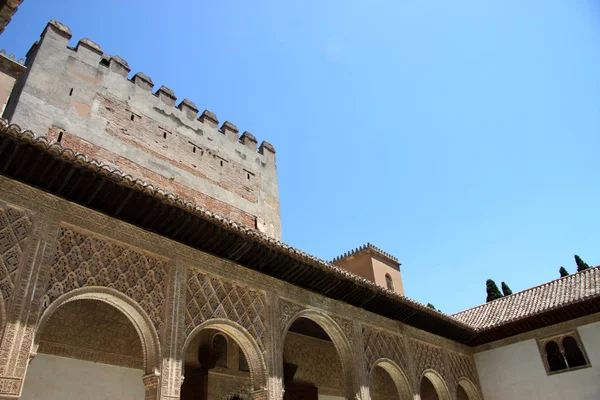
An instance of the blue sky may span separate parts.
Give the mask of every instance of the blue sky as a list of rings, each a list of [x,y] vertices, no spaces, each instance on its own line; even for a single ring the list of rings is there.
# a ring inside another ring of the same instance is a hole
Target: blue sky
[[[600,264],[598,153],[600,146],[600,6],[595,0],[409,1],[405,0],[203,1],[25,1],[0,39],[0,46],[23,57],[50,19],[57,19],[73,29],[72,45],[85,36],[100,44],[105,52],[125,58],[134,72],[145,72],[157,85],[172,87],[179,99],[190,98],[199,106],[274,144],[277,151],[284,241],[326,260],[369,241],[400,258],[406,294],[419,302],[430,302],[448,314],[485,302],[485,279],[505,280],[515,292],[557,278],[560,265],[575,272],[574,252],[591,265]]]

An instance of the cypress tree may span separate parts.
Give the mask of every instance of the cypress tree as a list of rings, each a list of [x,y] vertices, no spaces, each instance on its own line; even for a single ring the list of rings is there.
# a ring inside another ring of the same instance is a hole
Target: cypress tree
[[[577,271],[580,272],[590,268],[588,264],[583,261],[578,255],[574,255],[575,261],[577,265]]]
[[[503,295],[506,296],[513,294],[512,290],[511,290],[505,282],[501,282],[501,286]]]
[[[560,276],[563,277],[568,276],[569,274],[567,270],[562,266],[561,266],[559,270]]]
[[[503,297],[494,281],[490,279],[489,278],[486,282],[486,287],[487,297],[486,302],[489,302],[500,298]]]

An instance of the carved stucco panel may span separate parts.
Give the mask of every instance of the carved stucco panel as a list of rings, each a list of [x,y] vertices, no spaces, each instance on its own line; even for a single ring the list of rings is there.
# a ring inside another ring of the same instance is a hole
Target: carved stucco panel
[[[379,358],[387,358],[395,362],[406,374],[408,370],[408,363],[402,337],[367,325],[363,325],[363,340],[366,359],[366,364],[367,371],[371,371],[372,367]]]
[[[298,304],[281,299],[280,298],[279,305],[279,324],[280,332],[283,333],[292,318],[293,318],[301,311],[307,307]]]
[[[332,318],[338,325],[341,329],[350,345],[354,344],[354,338],[353,325],[351,320],[345,318],[334,316],[332,316]]]
[[[169,260],[129,247],[123,244],[82,231],[76,230],[68,226],[62,226],[59,233],[58,248],[50,269],[50,276],[44,301],[44,309],[60,296],[78,288],[93,286],[103,286],[115,289],[135,300],[145,310],[158,332],[162,332],[163,320],[163,309],[165,302],[165,285],[167,280]]]
[[[28,238],[30,234],[32,226],[32,215],[27,211],[16,208],[0,201],[0,299],[6,306],[15,288],[19,267],[23,261]],[[0,318],[0,325],[3,321]]]
[[[235,396],[236,396],[242,400],[247,400],[251,399],[252,385],[250,379],[246,377],[234,376],[223,374],[209,373],[208,386],[208,392],[209,398],[217,400],[228,400]]]
[[[456,387],[458,383],[461,378],[466,378],[472,383],[477,386],[478,382],[474,360],[472,356],[452,352],[448,352],[448,356],[451,372],[452,372],[453,380],[451,383],[452,387]]]
[[[343,393],[344,377],[340,357],[335,347],[332,342],[314,338],[290,332],[286,335],[283,356],[284,362],[299,366],[293,380],[312,382],[322,390],[325,389],[334,390],[334,393],[339,394]]]
[[[38,352],[127,367],[132,368],[143,369],[143,350],[139,335],[125,314],[119,310],[102,302],[86,300],[67,303],[58,309],[43,329]]]
[[[194,268],[188,270],[185,323],[186,327],[186,336],[196,327],[208,320],[214,318],[228,319],[239,324],[252,335],[260,347],[264,350],[265,322],[265,297],[263,293],[240,283],[209,274]]]
[[[416,340],[410,339],[410,347],[413,359],[416,377],[415,382],[420,382],[423,372],[428,369],[432,369],[438,373],[448,382],[450,376],[446,368],[444,361],[444,352],[441,347],[435,346]]]

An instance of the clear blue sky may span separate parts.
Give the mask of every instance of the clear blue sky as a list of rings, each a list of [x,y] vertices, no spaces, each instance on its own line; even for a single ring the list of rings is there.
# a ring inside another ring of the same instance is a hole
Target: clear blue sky
[[[85,36],[99,43],[107,53],[124,57],[135,72],[141,71],[152,77],[157,88],[163,84],[173,89],[180,100],[187,97],[226,120],[274,144],[277,151],[284,241],[325,260],[369,241],[400,258],[407,296],[452,314],[485,301],[485,279],[507,282],[515,292],[557,278],[561,264],[573,273],[575,252],[591,265],[600,264],[599,161],[600,137],[600,4],[594,0],[411,1],[406,0],[202,1],[25,1],[0,39],[0,46],[23,57],[50,19],[60,20],[73,30],[72,46]]]

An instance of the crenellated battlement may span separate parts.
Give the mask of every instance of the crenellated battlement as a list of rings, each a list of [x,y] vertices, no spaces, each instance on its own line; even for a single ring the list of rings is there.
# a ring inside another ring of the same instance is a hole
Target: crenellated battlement
[[[24,60],[25,59],[21,58],[17,61],[14,53],[12,53],[9,55],[7,55],[6,49],[1,49],[0,52],[0,56],[2,56],[8,59],[21,65],[24,65]]]
[[[400,265],[398,258],[394,256],[389,253],[384,251],[370,243],[366,243],[366,244],[352,250],[334,258],[331,262],[333,264],[339,263],[341,261],[348,258],[362,253],[369,252],[385,258],[395,264]]]
[[[201,111],[192,99],[179,99],[174,91],[166,85],[156,85],[151,77],[140,71],[135,72],[123,57],[106,53],[101,45],[87,38],[80,39],[74,46],[70,45],[73,33],[67,26],[57,21],[50,21],[27,55],[26,64],[27,70],[15,95],[14,104],[8,105],[4,117],[16,123],[44,133],[58,141],[65,140],[75,149],[94,154],[122,170],[146,176],[148,181],[155,182],[161,186],[172,185],[174,191],[191,200],[202,198],[206,206],[245,225],[279,238],[280,232],[279,199],[274,145],[264,141],[259,145],[255,136],[245,130],[241,135],[237,126],[228,119],[221,123],[215,113],[208,110]]]
[[[264,156],[271,156],[275,154],[274,146],[268,142],[264,141],[259,145],[255,137],[247,132],[240,137],[237,126],[226,120],[219,128],[219,120],[213,112],[206,110],[199,114],[199,109],[193,101],[186,98],[177,103],[177,96],[173,90],[164,85],[154,90],[155,85],[151,77],[142,72],[137,72],[131,75],[131,69],[128,62],[120,56],[106,54],[100,45],[87,38],[80,39],[74,47],[70,47],[68,43],[72,38],[72,33],[69,27],[53,19],[48,24],[41,36],[42,40],[49,34],[53,33],[63,38],[65,42],[65,49],[75,53],[75,57],[81,55],[81,60],[89,64],[95,64],[103,74],[115,74],[127,79],[132,86],[130,92],[140,93],[145,92],[148,96],[148,102],[152,103],[156,98],[165,106],[173,108],[169,111],[180,120],[196,129],[197,122],[212,129],[216,129],[233,143]],[[122,82],[118,82],[117,92],[123,92]],[[111,87],[107,86],[106,91],[113,92]],[[139,94],[137,101],[143,101]]]

